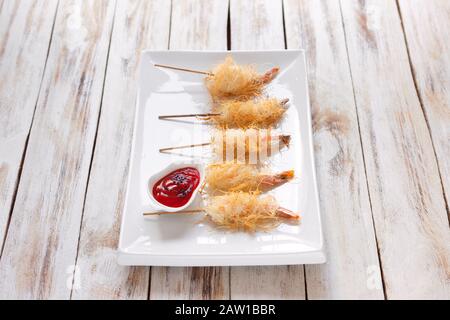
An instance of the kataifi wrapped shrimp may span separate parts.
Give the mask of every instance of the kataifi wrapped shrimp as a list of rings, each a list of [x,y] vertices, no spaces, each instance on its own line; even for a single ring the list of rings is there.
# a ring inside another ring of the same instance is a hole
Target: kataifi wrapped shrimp
[[[261,75],[256,70],[253,65],[240,65],[236,64],[231,56],[227,56],[224,62],[216,66],[212,71],[205,79],[205,84],[214,101],[233,97],[241,99],[248,99],[261,93],[265,85],[272,81],[279,72],[279,68],[275,67]]]
[[[164,115],[160,115],[158,119],[169,119],[195,117],[209,122],[220,128],[238,128],[245,129],[252,128],[267,129],[276,127],[283,117],[288,108],[287,104],[290,99],[285,99],[267,98],[263,98],[244,100],[223,100],[214,102],[210,113],[196,113]]]
[[[233,192],[238,191],[251,192],[264,192],[280,186],[294,178],[294,170],[283,171],[275,174],[268,172],[262,172],[256,165],[231,162],[226,162],[224,163],[217,163],[207,166],[205,179],[208,191],[213,193],[218,192]]]
[[[262,99],[242,101],[238,100],[227,100],[216,103],[213,107],[213,113],[218,115],[209,118],[216,125],[220,127],[229,128],[271,128],[276,126],[281,120],[287,109],[286,103],[290,100],[288,99],[279,100],[275,98],[262,98]]]
[[[268,231],[278,226],[284,220],[298,221],[301,216],[287,209],[280,207],[274,197],[269,195],[258,196],[256,193],[232,192],[225,195],[210,197],[207,202],[205,209],[206,214],[217,227],[234,231],[242,230],[247,232],[264,231]]]
[[[291,135],[279,133],[274,133],[269,129],[218,129],[213,131],[210,141],[200,143],[185,145],[160,148],[159,151],[165,153],[172,150],[210,146],[213,155],[217,161],[230,160],[255,164],[265,161],[267,158],[279,152],[282,148],[290,146]]]
[[[217,160],[216,162],[227,160],[252,164],[257,164],[264,161],[268,158],[277,153],[283,148],[289,146],[291,138],[289,135],[278,133],[273,133],[272,130],[266,130],[250,129],[246,130],[238,129],[227,129],[225,130],[217,130],[214,132],[211,140],[213,153],[215,154]]]

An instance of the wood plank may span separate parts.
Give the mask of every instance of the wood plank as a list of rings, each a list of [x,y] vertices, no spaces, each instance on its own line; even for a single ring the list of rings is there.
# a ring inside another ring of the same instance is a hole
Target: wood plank
[[[152,267],[150,299],[159,300],[186,299],[190,299],[197,300],[202,299],[207,300],[228,299],[229,295],[229,267],[223,267]]]
[[[231,49],[236,50],[260,50],[281,49],[285,48],[282,7],[282,0],[278,0],[270,1],[266,0],[248,1],[242,1],[230,0],[231,42]]]
[[[245,1],[231,0],[230,5],[231,39],[231,48],[243,50],[272,49],[285,49],[284,39],[282,5],[281,0],[269,0]],[[232,267],[230,273],[231,299],[305,299],[304,272],[303,265],[297,266]]]
[[[73,265],[74,265],[81,220],[82,209],[97,124],[107,56],[115,5],[115,1],[62,1],[59,6],[48,61],[31,131],[21,179],[3,254],[0,263],[0,297],[9,299],[16,298],[69,298],[71,289]]]
[[[170,37],[170,50],[227,50],[227,29],[228,7],[228,1],[218,0],[172,0],[172,19]]]
[[[189,49],[204,50],[225,50],[227,46],[227,24],[228,2],[220,0],[172,0],[172,9],[170,43],[170,49],[175,50]],[[190,268],[162,267],[152,267],[150,299],[227,299],[229,295],[229,268],[223,267]]]
[[[450,38],[450,2],[443,0],[426,1],[422,0],[405,1],[401,0],[399,5],[416,83],[431,134],[438,162],[442,182],[446,197],[447,209],[450,202],[450,164],[448,160],[450,153]]]
[[[125,267],[117,265],[116,254],[123,206],[125,194],[134,118],[138,71],[142,49],[166,49],[169,41],[170,11],[170,2],[163,0],[118,1],[115,17],[102,104],[102,111],[97,135],[96,144],[84,209],[77,264],[80,280],[79,285],[73,288],[72,298],[77,299],[147,299],[150,273],[148,267]]]
[[[26,147],[26,143],[30,128],[38,96],[47,57],[57,5],[57,0],[47,1],[9,1],[2,3],[0,13],[0,248],[2,247],[6,232],[11,208],[19,178],[19,174],[21,167],[21,160]]]
[[[325,245],[327,253],[327,264],[305,266],[308,299],[384,299],[375,237],[368,193],[357,118],[339,3],[333,0],[321,1],[310,1],[284,0],[284,7],[287,48],[305,48],[308,65],[309,90],[313,119],[316,170],[319,188],[321,211],[323,221]]]
[[[414,85],[396,3],[389,0],[342,1],[341,5],[360,126],[370,194],[387,298],[395,299],[424,298],[422,299],[448,298],[450,294],[450,259],[448,221],[439,174],[430,136]]]
[[[240,267],[231,267],[230,278],[231,282],[230,286],[231,299],[236,300],[240,299],[245,300],[249,299],[262,300],[278,300],[305,299],[305,294],[304,271],[303,265],[293,265],[289,266],[262,266]]]

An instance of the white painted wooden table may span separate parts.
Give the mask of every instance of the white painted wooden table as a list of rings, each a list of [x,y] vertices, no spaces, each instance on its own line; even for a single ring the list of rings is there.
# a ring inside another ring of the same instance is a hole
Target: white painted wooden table
[[[450,0],[323,0],[171,0],[92,0],[88,1],[48,0],[0,0],[0,298],[121,299],[163,299],[167,298],[212,299],[266,298],[287,299],[365,298],[369,299],[450,298],[450,241],[449,222],[450,178]],[[258,267],[170,268],[118,267],[115,256],[128,169],[135,103],[137,69],[141,50],[146,49],[268,49],[303,48],[307,50],[318,178],[328,261],[325,265]]]

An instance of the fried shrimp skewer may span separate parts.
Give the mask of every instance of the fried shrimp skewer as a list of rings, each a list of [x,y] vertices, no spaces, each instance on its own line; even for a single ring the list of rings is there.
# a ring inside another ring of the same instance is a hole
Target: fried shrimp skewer
[[[273,98],[255,100],[241,101],[236,100],[232,101],[226,101],[217,104],[213,108],[213,112],[221,115],[217,116],[213,116],[209,118],[214,124],[220,127],[237,128],[271,128],[276,126],[281,120],[287,109],[286,105],[289,100],[287,99],[280,100]]]
[[[253,97],[261,93],[264,87],[275,78],[279,71],[278,67],[272,68],[263,74],[259,74],[252,65],[240,65],[236,64],[231,56],[227,56],[224,62],[218,65],[211,71],[203,71],[166,65],[162,64],[154,64],[155,67],[166,68],[181,71],[203,74],[207,76],[205,79],[205,84],[213,99],[214,100],[235,97],[235,98],[246,99]]]
[[[287,104],[290,99],[284,99],[280,100],[273,98],[266,98],[262,99],[242,101],[238,100],[225,100],[214,105],[211,113],[176,114],[170,115],[160,115],[158,118],[163,120],[168,119],[195,117],[199,119],[208,121],[221,128],[260,128],[262,129],[275,127],[281,120],[287,109]]]
[[[277,187],[293,179],[294,175],[294,170],[284,171],[276,174],[262,173],[256,165],[243,164],[243,163],[226,162],[224,163],[218,163],[209,165],[206,169],[206,175],[205,179],[208,189],[212,191],[227,192],[243,191],[246,192],[252,191],[256,192],[259,191],[264,192]]]
[[[212,144],[213,152],[219,161],[234,160],[245,163],[256,164],[266,160],[268,158],[275,154],[279,153],[281,149],[289,146],[291,138],[290,135],[280,134],[273,134],[271,130],[264,130],[250,129],[246,130],[238,129],[229,129],[225,130],[216,130],[212,138]]]
[[[181,211],[177,212],[156,212],[144,213],[144,216],[181,213],[182,214],[204,212],[209,219],[218,227],[224,229],[234,231],[245,231],[249,232],[262,231],[268,231],[275,228],[285,220],[292,221],[300,221],[300,215],[285,208],[280,207],[275,198],[269,195],[259,196],[254,193],[236,192],[232,192],[224,195],[210,197],[207,202],[205,208]]]
[[[243,99],[248,99],[260,94],[265,85],[272,81],[275,78],[279,71],[278,67],[273,68],[261,76],[252,65],[240,65],[236,64],[231,56],[227,56],[224,62],[216,66],[212,71],[212,75],[208,75],[205,79],[205,84],[213,99],[215,100],[233,97]]]
[[[282,219],[295,220],[301,219],[299,215],[287,209],[280,207],[274,197],[269,195],[259,196],[253,193],[237,192],[233,192],[225,195],[211,197],[208,202],[205,211],[212,222],[220,228],[231,230],[242,230],[252,232],[261,230],[266,231],[270,230],[278,226],[282,221]]]
[[[198,147],[211,146],[213,153],[217,159],[221,161],[226,160],[232,160],[254,164],[264,161],[269,157],[277,153],[283,148],[289,146],[291,138],[290,135],[280,134],[272,134],[270,130],[264,130],[250,129],[246,130],[238,129],[226,129],[222,130],[216,130],[213,134],[209,142],[162,148],[158,150],[163,153],[173,150]]]

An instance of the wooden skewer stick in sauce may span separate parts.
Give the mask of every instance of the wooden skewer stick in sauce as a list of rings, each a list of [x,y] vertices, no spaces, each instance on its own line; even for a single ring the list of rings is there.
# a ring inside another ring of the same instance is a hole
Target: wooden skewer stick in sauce
[[[152,190],[153,197],[160,203],[166,206],[176,208],[181,207],[187,203],[188,203],[199,184],[200,180],[200,173],[196,168],[190,167],[184,167],[176,170],[163,177],[154,184]]]

